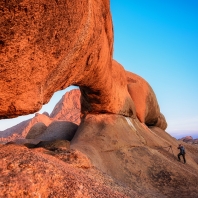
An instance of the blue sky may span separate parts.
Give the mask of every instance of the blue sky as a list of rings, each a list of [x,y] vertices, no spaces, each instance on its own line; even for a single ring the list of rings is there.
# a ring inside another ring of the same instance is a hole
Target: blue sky
[[[131,71],[141,76],[149,82],[153,89],[157,97],[161,111],[167,119],[168,125],[167,131],[174,137],[179,138],[188,135],[198,138],[198,49],[198,1],[194,0],[125,0],[119,1],[111,0],[111,10],[114,27],[114,58],[124,66],[126,70]],[[51,112],[54,106],[65,92],[64,90],[54,94],[54,96],[51,100],[50,104],[45,105],[41,112],[46,111]],[[16,119],[0,121],[0,131],[18,123],[27,118],[22,117]],[[33,115],[27,116],[32,117]]]
[[[124,66],[126,70],[132,71],[147,80],[152,87],[157,97],[161,111],[166,117],[168,124],[167,132],[173,136],[178,138],[184,135],[191,135],[198,138],[198,1],[187,0],[124,0],[122,1],[111,1],[111,9],[114,26],[114,58]]]

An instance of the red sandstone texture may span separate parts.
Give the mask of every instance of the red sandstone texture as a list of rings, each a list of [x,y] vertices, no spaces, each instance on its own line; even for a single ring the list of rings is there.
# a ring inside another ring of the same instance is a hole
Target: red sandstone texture
[[[133,109],[134,113],[136,111],[138,117],[141,122],[145,122],[146,118],[146,124],[151,125],[155,124],[159,117],[159,109],[155,95],[152,89],[146,81],[140,77],[130,72],[127,72],[128,88],[129,93],[131,96],[135,104],[135,110]],[[72,90],[64,95],[60,101],[58,102],[50,116],[54,120],[64,120],[73,122],[79,124],[80,122],[80,94],[79,90]],[[10,133],[10,135],[15,136],[9,140],[11,140],[20,136],[18,131],[24,135],[26,135],[31,126],[40,121],[46,123],[47,120],[47,127],[52,121],[52,119],[48,119],[47,112],[46,116],[37,114],[35,118],[29,123],[28,121],[21,123],[15,127],[11,128],[10,130],[6,130],[0,133],[2,137],[8,137]],[[123,67],[113,60],[113,65],[116,65],[118,67]],[[120,93],[122,98],[122,90],[118,90],[118,93]],[[148,117],[152,122],[153,117],[153,123],[148,121]],[[150,119],[148,115],[152,116]],[[27,124],[29,125],[24,128]]]
[[[106,185],[101,181],[99,179],[95,180],[86,175],[86,171],[83,166],[82,169],[76,168],[75,159],[73,164],[68,162],[72,159],[67,157],[67,153],[65,153],[63,149],[55,153],[55,152],[40,149],[32,151],[24,147],[13,145],[8,145],[0,148],[0,156],[3,161],[0,164],[1,177],[0,178],[0,197],[8,198],[9,197],[28,197],[26,198],[40,197],[45,198],[50,197],[54,198],[58,197],[73,198],[87,197],[85,198],[104,197],[110,197],[117,198],[126,197],[124,193],[118,192],[116,188],[111,187],[110,185]],[[79,154],[75,154],[79,160]],[[66,157],[61,159],[61,155],[63,155]],[[13,154],[13,150],[15,151]],[[64,162],[65,161],[69,163]]]
[[[62,121],[57,121],[45,130],[40,132],[40,127],[43,129],[47,125],[37,122],[30,130],[32,134],[31,138],[37,138],[41,136],[48,138],[41,142],[37,141],[33,142],[29,141],[16,141],[17,143],[24,144],[29,147],[42,147],[39,149],[30,149],[13,144],[5,145],[0,147],[0,156],[3,162],[0,168],[1,174],[0,184],[2,197],[18,197],[22,196],[29,197],[39,196],[44,197],[96,197],[161,197],[175,197],[183,195],[183,197],[196,197],[198,180],[198,171],[197,167],[198,159],[198,149],[190,145],[185,145],[187,153],[186,155],[187,161],[185,165],[177,161],[176,156],[178,152],[177,148],[178,142],[168,134],[158,127],[154,127],[148,128],[145,124],[140,122],[138,118],[134,118],[105,114],[97,115],[91,114],[83,118],[75,136],[71,142],[63,140],[55,140],[56,133],[60,134],[67,135],[65,131],[67,127],[61,128]],[[172,145],[174,155],[166,146]],[[46,115],[38,115],[34,118],[47,117]],[[46,184],[46,179],[49,180]],[[62,110],[62,107],[58,109]],[[62,139],[66,138],[62,136]]]
[[[63,134],[63,131],[68,131],[63,129],[64,124],[66,127],[67,122],[71,122],[75,123],[79,125],[80,123],[80,113],[81,115],[80,98],[81,94],[79,89],[75,89],[66,93],[61,99],[55,106],[50,116],[46,111],[42,114],[35,114],[34,118],[30,119],[10,128],[0,132],[1,141],[7,142],[10,141],[14,141],[15,139],[22,138],[35,139],[47,129],[49,125],[55,121],[59,121],[54,129],[54,136],[58,134]],[[140,121],[144,123],[146,118],[146,125],[158,125],[154,123],[148,122],[148,113],[149,111],[153,112],[150,117],[155,121],[159,120],[158,118],[159,114],[159,109],[155,95],[150,87],[147,82],[143,79],[132,73],[127,72],[131,77],[128,83],[128,87],[133,86],[134,90],[136,90],[136,94],[134,99],[135,107],[134,111],[137,113],[137,117]],[[139,84],[139,88],[141,96],[138,97],[138,93],[133,84]],[[146,95],[140,86],[145,83],[147,90],[147,95]],[[148,94],[151,100],[151,102],[147,100],[147,96]],[[128,88],[131,95],[132,93],[131,89]],[[137,82],[137,76],[140,79]],[[152,105],[154,102],[157,106]],[[118,64],[115,60],[114,63]],[[132,86],[130,82],[133,82]],[[164,121],[166,124],[165,118]],[[138,108],[142,106],[142,108]],[[154,111],[158,113],[154,113]],[[143,114],[140,116],[138,115]]]
[[[44,104],[48,102],[55,91],[63,89],[73,84],[80,86],[82,94],[82,109],[85,114],[90,112],[123,114],[129,116],[133,115],[132,106],[132,100],[128,95],[125,78],[125,73],[123,67],[112,67],[113,38],[113,30],[109,4],[108,0],[95,1],[81,0],[80,2],[76,0],[68,1],[61,0],[57,1],[37,0],[23,0],[21,1],[1,1],[0,4],[1,19],[0,24],[0,40],[1,50],[0,57],[1,61],[0,82],[0,117],[5,118],[14,117],[20,115],[29,114],[38,111]],[[121,98],[118,89],[122,89],[123,96]]]
[[[148,125],[157,125],[164,129],[167,127],[164,123],[164,117],[159,114],[159,109],[155,95],[152,90],[148,85],[142,87],[140,81],[134,86],[129,82],[128,84],[129,75],[120,64],[112,60],[113,37],[111,16],[109,6],[109,1],[105,0],[101,1],[92,1],[82,0],[80,4],[78,1],[66,1],[61,0],[57,2],[41,1],[28,1],[24,0],[19,2],[11,1],[0,2],[2,16],[0,36],[1,42],[1,48],[0,97],[1,104],[0,109],[0,116],[3,118],[27,114],[37,111],[43,104],[47,103],[55,91],[65,88],[72,84],[80,86],[81,96],[81,111],[84,116],[90,113],[110,113],[133,117],[133,119],[136,115],[136,107],[138,111],[138,116],[140,120]],[[140,93],[136,95],[136,90],[145,90],[142,96]],[[141,95],[140,101],[135,100]],[[137,107],[133,105],[135,101]]]

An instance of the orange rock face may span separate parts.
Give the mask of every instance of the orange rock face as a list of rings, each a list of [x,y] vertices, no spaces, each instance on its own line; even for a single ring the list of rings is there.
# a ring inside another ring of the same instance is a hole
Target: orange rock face
[[[38,134],[50,142],[44,143],[39,143],[41,148],[29,149],[25,147],[12,144],[0,145],[0,170],[1,174],[0,181],[1,186],[0,197],[150,197],[179,197],[182,193],[183,197],[195,197],[198,193],[197,187],[198,181],[197,155],[198,148],[185,144],[188,152],[186,165],[179,162],[176,155],[178,142],[163,130],[167,125],[164,117],[161,113],[153,90],[145,80],[135,74],[125,71],[121,65],[112,59],[113,41],[113,31],[109,5],[109,0],[96,1],[92,0],[58,0],[54,1],[40,0],[0,1],[0,85],[0,118],[9,118],[34,112],[40,109],[43,104],[47,103],[55,91],[63,89],[71,85],[79,85],[81,93],[81,107],[82,119],[80,125],[71,126],[72,136],[68,139],[72,142],[62,140],[66,127],[64,122],[52,122],[54,117],[59,116],[58,111],[54,110],[50,118],[47,114],[35,118],[23,124],[22,136],[26,135],[35,122],[43,122],[45,127],[36,126]],[[167,148],[171,148],[172,154]],[[43,132],[48,125],[50,126]],[[58,138],[54,139],[55,134]]]
[[[51,2],[43,0],[41,1],[28,1],[24,0],[19,2],[12,1],[0,2],[2,17],[0,29],[1,58],[0,85],[0,118],[7,118],[14,117],[21,115],[32,113],[40,109],[43,104],[47,103],[55,91],[66,88],[70,85],[79,85],[81,93],[81,112],[85,116],[89,113],[110,113],[133,117],[137,115],[141,122],[151,125],[156,125],[166,127],[164,120],[159,111],[159,107],[154,93],[150,86],[142,79],[133,74],[127,73],[120,64],[112,60],[112,52],[113,40],[112,23],[108,0],[98,1],[94,1],[82,0],[80,4],[79,1],[63,1],[63,0]]]
[[[112,67],[112,55],[113,37],[111,17],[108,0],[98,1],[78,0],[69,1],[23,0],[21,1],[6,1],[0,3],[1,20],[0,29],[0,37],[1,53],[0,58],[1,62],[0,79],[0,117],[3,118],[15,117],[19,115],[29,114],[39,110],[43,104],[47,103],[55,91],[63,89],[71,85],[79,85],[83,96],[83,109],[87,112],[106,112],[127,115],[132,115],[132,102],[130,98],[120,97],[117,90],[124,88],[123,93],[127,90],[120,80],[124,74],[124,69],[121,67]]]

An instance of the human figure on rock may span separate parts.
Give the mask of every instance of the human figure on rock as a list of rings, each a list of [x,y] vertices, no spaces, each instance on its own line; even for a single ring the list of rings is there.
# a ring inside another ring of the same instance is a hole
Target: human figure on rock
[[[184,162],[185,163],[186,163],[185,154],[185,149],[183,145],[181,144],[179,144],[178,149],[180,149],[180,153],[178,155],[178,159],[180,162],[180,156],[182,155]]]

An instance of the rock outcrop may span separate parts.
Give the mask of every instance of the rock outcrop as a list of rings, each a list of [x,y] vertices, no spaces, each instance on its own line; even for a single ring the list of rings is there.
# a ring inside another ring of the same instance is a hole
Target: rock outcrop
[[[193,184],[194,182],[198,185],[198,175],[197,160],[198,148],[192,147],[188,147],[188,159],[187,166],[183,166],[180,162],[177,161],[178,146],[178,142],[163,130],[158,127],[148,127],[137,119],[134,119],[117,115],[93,115],[93,114],[86,117],[80,125],[76,134],[71,142],[71,148],[79,150],[88,156],[94,166],[111,176],[117,182],[123,183],[142,195],[141,197],[176,197],[183,193],[183,196],[193,197],[198,192]],[[192,187],[192,191],[186,190],[186,186]],[[186,182],[182,183],[185,179]]]
[[[129,93],[133,100],[135,105],[136,113],[137,116],[140,121],[148,126],[157,126],[163,129],[164,131],[167,127],[167,124],[164,116],[160,113],[160,109],[158,104],[157,99],[153,90],[146,80],[145,80],[141,77],[131,72],[126,72],[128,84],[128,89]]]
[[[198,137],[197,139],[193,139],[192,136],[188,136],[184,137],[178,140],[182,141],[186,143],[193,144],[197,144],[198,146]]]
[[[38,129],[33,130],[32,128],[33,126],[38,123],[42,123],[42,125],[49,126],[53,120],[44,114],[40,114],[38,113],[31,119],[29,119],[18,124],[17,125],[0,132],[1,141],[5,142],[12,141],[17,140],[15,139],[25,138],[29,131],[32,129],[35,133],[40,133],[38,132],[39,131],[35,132],[35,130],[39,129],[36,127],[38,126],[34,127]],[[36,136],[36,134],[33,135],[31,131],[31,136]]]
[[[0,4],[1,9],[0,40],[1,49],[0,58],[1,62],[0,81],[0,100],[1,104],[0,109],[0,118],[9,118],[32,113],[37,111],[50,100],[54,92],[61,90],[71,85],[79,85],[82,93],[82,109],[84,114],[93,112],[104,113],[113,113],[131,116],[133,113],[133,106],[132,101],[127,91],[125,76],[125,70],[121,67],[112,67],[113,40],[113,32],[111,16],[109,5],[109,0],[92,1],[82,0],[80,3],[76,0],[64,2],[64,0],[56,1],[36,0],[24,1],[2,1]],[[119,91],[117,90],[122,90],[122,98]]]
[[[56,105],[50,115],[46,111],[42,114],[36,113],[34,118],[30,119],[10,128],[0,132],[0,137],[5,141],[13,141],[18,138],[25,138],[25,137],[29,139],[36,138],[37,135],[43,133],[48,126],[54,121],[63,121],[72,122],[78,125],[80,124],[80,117],[81,113],[80,100],[81,94],[79,89],[75,89],[66,93]],[[165,119],[159,119],[160,116],[164,116],[160,113],[156,98],[152,89],[146,81],[137,75],[127,71],[128,79],[128,88],[129,93],[134,101],[135,108],[134,111],[136,112],[138,120],[149,126],[153,125],[158,126],[163,129],[165,129],[167,125]],[[147,122],[150,119],[153,118],[153,122]],[[120,64],[115,61],[112,62],[115,64]],[[145,93],[143,89],[148,90]],[[147,99],[147,95],[149,95],[149,99]],[[158,124],[161,120],[162,124]],[[140,89],[136,89],[137,86]],[[152,114],[148,112],[154,112]],[[150,118],[148,119],[149,115],[150,115]]]
[[[44,132],[47,128],[47,127],[43,122],[39,122],[35,124],[34,124],[29,131],[26,136],[26,139],[35,139],[39,136],[44,133]]]
[[[137,119],[116,115],[100,114],[102,115],[89,115],[84,119],[79,128],[69,147],[66,142],[53,142],[42,145],[37,145],[42,148],[29,149],[23,146],[11,144],[0,146],[0,157],[2,161],[0,165],[1,174],[0,181],[1,186],[0,197],[31,197],[35,196],[48,197],[111,197],[127,198],[132,197],[152,198],[165,197],[196,197],[198,192],[197,188],[198,182],[198,173],[197,162],[198,150],[195,146],[184,143],[187,151],[186,158],[188,163],[184,164],[176,160],[178,151],[177,147],[178,143],[176,139],[172,137],[161,129],[157,127],[148,128]],[[172,150],[167,149],[172,145]]]
[[[112,60],[113,40],[112,22],[108,0],[98,1],[91,1],[83,0],[80,4],[78,1],[66,2],[60,0],[59,2],[37,1],[23,1],[18,2],[12,1],[1,3],[1,12],[3,12],[3,19],[1,23],[1,57],[0,88],[1,86],[0,99],[1,103],[0,110],[0,117],[5,118],[13,117],[30,113],[37,111],[43,104],[47,103],[55,91],[66,88],[70,85],[79,85],[81,93],[81,113],[85,116],[90,113],[112,113],[131,117],[135,118],[137,107],[139,119],[149,125],[157,125],[165,130],[166,126],[164,117],[160,115],[157,101],[153,92],[149,85],[135,76],[134,74],[126,73],[123,67],[117,62]],[[138,89],[142,90],[144,94],[137,97],[135,93]],[[131,78],[135,78],[136,83],[130,83],[135,80]],[[141,96],[140,101],[136,100]],[[137,106],[134,106],[134,101]]]
[[[1,186],[0,197],[27,197],[25,198],[40,197],[44,198],[51,197],[53,198],[58,197],[71,197],[75,198],[84,197],[109,197],[116,198],[127,197],[122,193],[118,192],[118,190],[110,184],[110,180],[106,185],[103,180],[98,179],[96,180],[90,177],[84,169],[74,168],[77,166],[65,162],[67,158],[67,153],[63,151],[53,152],[52,151],[47,154],[45,150],[41,149],[37,149],[31,150],[24,147],[14,145],[0,146],[0,158],[3,159],[3,163],[0,163],[0,168],[1,172],[0,183]],[[95,173],[96,178],[100,174]]]
[[[77,131],[78,125],[75,124],[71,122],[63,121],[53,121],[47,128],[46,130],[35,138],[33,139],[38,139],[42,141],[46,141],[63,140],[67,140],[71,141],[73,137],[74,136],[76,131]]]
[[[109,0],[83,0],[79,1],[75,0],[63,1],[30,0],[12,1],[0,1],[0,9],[2,20],[0,20],[0,104],[0,118],[9,118],[34,112],[40,109],[43,104],[47,103],[55,91],[63,89],[71,85],[78,85],[81,93],[81,121],[79,126],[63,121],[54,121],[54,116],[60,117],[55,108],[50,118],[46,113],[42,115],[38,114],[30,121],[22,125],[27,129],[22,131],[20,136],[26,136],[29,130],[34,142],[33,147],[30,139],[26,139],[25,146],[12,143],[0,146],[0,170],[1,174],[0,181],[0,197],[95,197],[141,197],[145,198],[172,197],[196,197],[198,193],[198,147],[184,143],[188,151],[186,155],[187,163],[183,164],[177,160],[177,149],[178,141],[164,131],[167,125],[166,121],[159,108],[156,97],[152,89],[144,79],[132,73],[125,71],[122,65],[112,59],[113,43],[113,31],[109,4]],[[37,124],[38,129],[34,136],[29,128],[40,121],[46,126]],[[62,111],[63,98],[56,107]],[[170,152],[167,148],[172,148]]]
[[[37,113],[34,115],[36,116],[31,119],[22,122],[14,126],[3,131],[0,131],[0,137],[2,142],[14,141],[17,139],[25,138],[25,137],[29,139],[36,138],[37,135],[43,133],[50,124],[54,121],[63,121],[72,122],[79,125],[80,121],[80,93],[79,89],[75,89],[66,93],[62,98],[56,105],[53,110],[50,116],[47,112],[42,113],[42,114]]]

